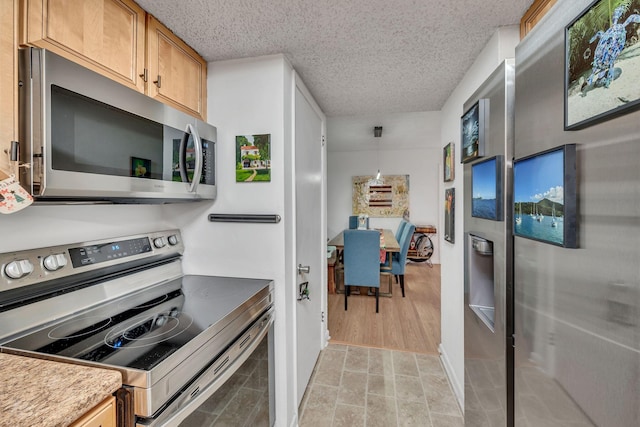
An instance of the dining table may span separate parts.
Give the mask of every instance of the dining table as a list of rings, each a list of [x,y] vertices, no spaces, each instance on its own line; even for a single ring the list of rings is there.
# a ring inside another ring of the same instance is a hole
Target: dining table
[[[384,263],[383,254],[388,257],[389,265],[388,269],[391,270],[392,257],[390,253],[400,252],[400,246],[395,236],[394,232],[390,229],[373,229],[379,231],[381,234],[380,244],[381,256],[381,264]],[[340,255],[344,248],[344,235],[342,230],[327,243],[328,246],[335,246],[338,254],[338,263],[341,258]],[[391,296],[391,280],[389,283],[389,292],[380,292],[380,296]],[[335,284],[338,284],[337,279]]]

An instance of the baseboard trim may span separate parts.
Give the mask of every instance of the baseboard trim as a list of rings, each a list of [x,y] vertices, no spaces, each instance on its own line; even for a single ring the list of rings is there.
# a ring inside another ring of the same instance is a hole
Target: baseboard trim
[[[440,358],[444,367],[450,383],[457,400],[462,413],[464,414],[464,385],[459,380],[455,374],[453,367],[447,354],[442,344],[439,344],[438,349],[440,354]]]

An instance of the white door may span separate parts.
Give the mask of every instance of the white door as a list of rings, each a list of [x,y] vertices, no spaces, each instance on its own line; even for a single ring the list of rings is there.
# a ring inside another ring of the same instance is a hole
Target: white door
[[[302,266],[304,271],[308,266],[308,272],[300,272],[297,276],[297,292],[306,281],[308,288],[308,298],[298,299],[296,306],[297,350],[297,388],[298,406],[301,401],[322,346],[322,339],[325,328],[322,317],[324,279],[321,268],[326,270],[326,250],[323,245],[322,221],[324,205],[322,201],[322,156],[322,132],[323,120],[297,86],[295,96],[295,160],[296,176],[295,180],[296,210],[296,266]],[[324,254],[325,264],[321,263]]]

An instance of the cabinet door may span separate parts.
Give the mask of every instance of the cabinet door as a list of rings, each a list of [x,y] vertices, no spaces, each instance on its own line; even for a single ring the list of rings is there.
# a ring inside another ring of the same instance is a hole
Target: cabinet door
[[[115,398],[111,396],[94,408],[88,412],[70,426],[71,427],[116,427],[115,410]]]
[[[144,72],[145,36],[145,11],[132,1],[128,0],[26,0],[23,5],[24,27],[22,33],[23,43],[49,49],[69,59],[144,93],[145,83],[141,76]]]
[[[9,162],[4,150],[10,149],[11,141],[16,138],[17,120],[17,33],[16,29],[18,0],[3,0],[0,10],[0,65],[0,111],[0,169],[8,174],[18,172],[10,169]]]
[[[147,15],[147,65],[149,72],[148,95],[161,101],[202,119],[206,121],[206,62],[198,54],[151,15]]]

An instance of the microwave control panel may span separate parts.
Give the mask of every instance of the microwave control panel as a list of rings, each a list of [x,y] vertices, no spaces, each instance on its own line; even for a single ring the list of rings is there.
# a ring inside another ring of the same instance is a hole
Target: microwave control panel
[[[203,165],[202,174],[200,184],[215,185],[215,143],[213,142],[202,139],[203,153]]]

